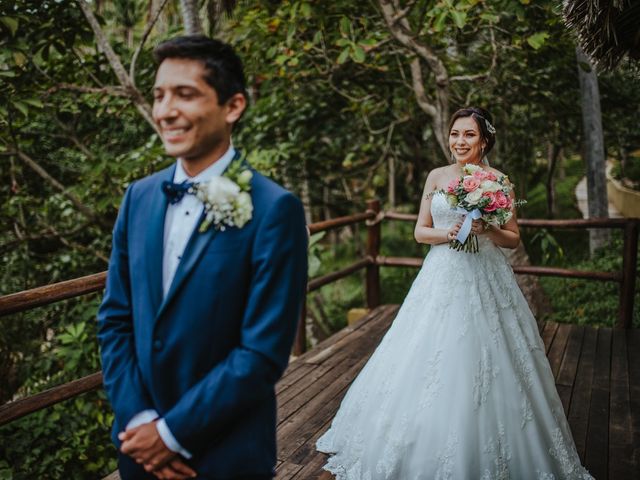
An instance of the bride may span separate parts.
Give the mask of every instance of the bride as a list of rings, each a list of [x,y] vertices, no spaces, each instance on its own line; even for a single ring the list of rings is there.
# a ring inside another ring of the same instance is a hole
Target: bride
[[[455,112],[450,123],[449,144],[454,164],[433,170],[428,176],[415,231],[415,240],[432,246],[391,328],[346,394],[329,430],[316,442],[319,451],[332,454],[324,468],[341,480],[526,479],[547,480],[593,479],[580,463],[535,320],[500,247],[515,248],[521,239],[515,217],[501,227],[485,226],[481,220],[473,220],[472,233],[478,236],[480,253],[467,253],[448,248],[448,242],[456,237],[463,217],[450,208],[443,195],[430,193],[447,187],[450,181],[460,177],[464,164],[474,164],[502,176],[483,159],[495,144],[495,130],[488,112],[478,108],[466,108]]]

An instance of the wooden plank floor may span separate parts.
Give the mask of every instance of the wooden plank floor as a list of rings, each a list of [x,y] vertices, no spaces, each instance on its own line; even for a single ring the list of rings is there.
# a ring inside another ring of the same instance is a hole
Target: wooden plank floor
[[[546,323],[541,326],[541,333],[559,393],[572,430],[580,458],[597,480],[640,479],[640,330],[626,331],[566,324]],[[277,386],[278,402],[278,453],[277,480],[329,480],[334,477],[321,470],[327,456],[315,451],[315,441],[327,429],[348,387],[374,350],[396,315],[398,306],[386,305],[374,310],[356,324],[339,332],[293,362]]]

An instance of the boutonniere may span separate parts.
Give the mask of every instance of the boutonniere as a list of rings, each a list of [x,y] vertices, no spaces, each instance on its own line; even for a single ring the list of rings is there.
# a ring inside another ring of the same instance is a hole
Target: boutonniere
[[[199,232],[204,233],[212,224],[215,229],[223,231],[228,227],[234,227],[241,228],[252,218],[253,208],[250,192],[250,184],[253,174],[239,162],[232,162],[223,176],[215,177],[208,181],[193,186],[195,195],[203,202],[205,217],[199,228]]]

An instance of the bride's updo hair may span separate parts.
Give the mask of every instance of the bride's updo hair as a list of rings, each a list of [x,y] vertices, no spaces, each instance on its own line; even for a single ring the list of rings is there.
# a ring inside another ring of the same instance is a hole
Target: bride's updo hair
[[[467,117],[472,117],[475,121],[479,129],[482,138],[486,144],[484,151],[485,155],[489,153],[495,144],[495,129],[493,126],[493,120],[491,114],[485,109],[474,107],[467,107],[458,110],[452,115],[449,126],[449,132],[451,132],[453,125],[458,118]]]

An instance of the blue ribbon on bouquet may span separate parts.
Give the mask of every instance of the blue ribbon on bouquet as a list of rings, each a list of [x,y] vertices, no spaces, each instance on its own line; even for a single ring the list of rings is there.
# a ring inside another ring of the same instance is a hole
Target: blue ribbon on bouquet
[[[456,240],[463,244],[468,237],[471,230],[472,225],[472,221],[481,218],[482,214],[479,209],[475,209],[470,212],[460,207],[456,207],[454,212],[462,214],[466,216],[462,225],[456,237]]]

